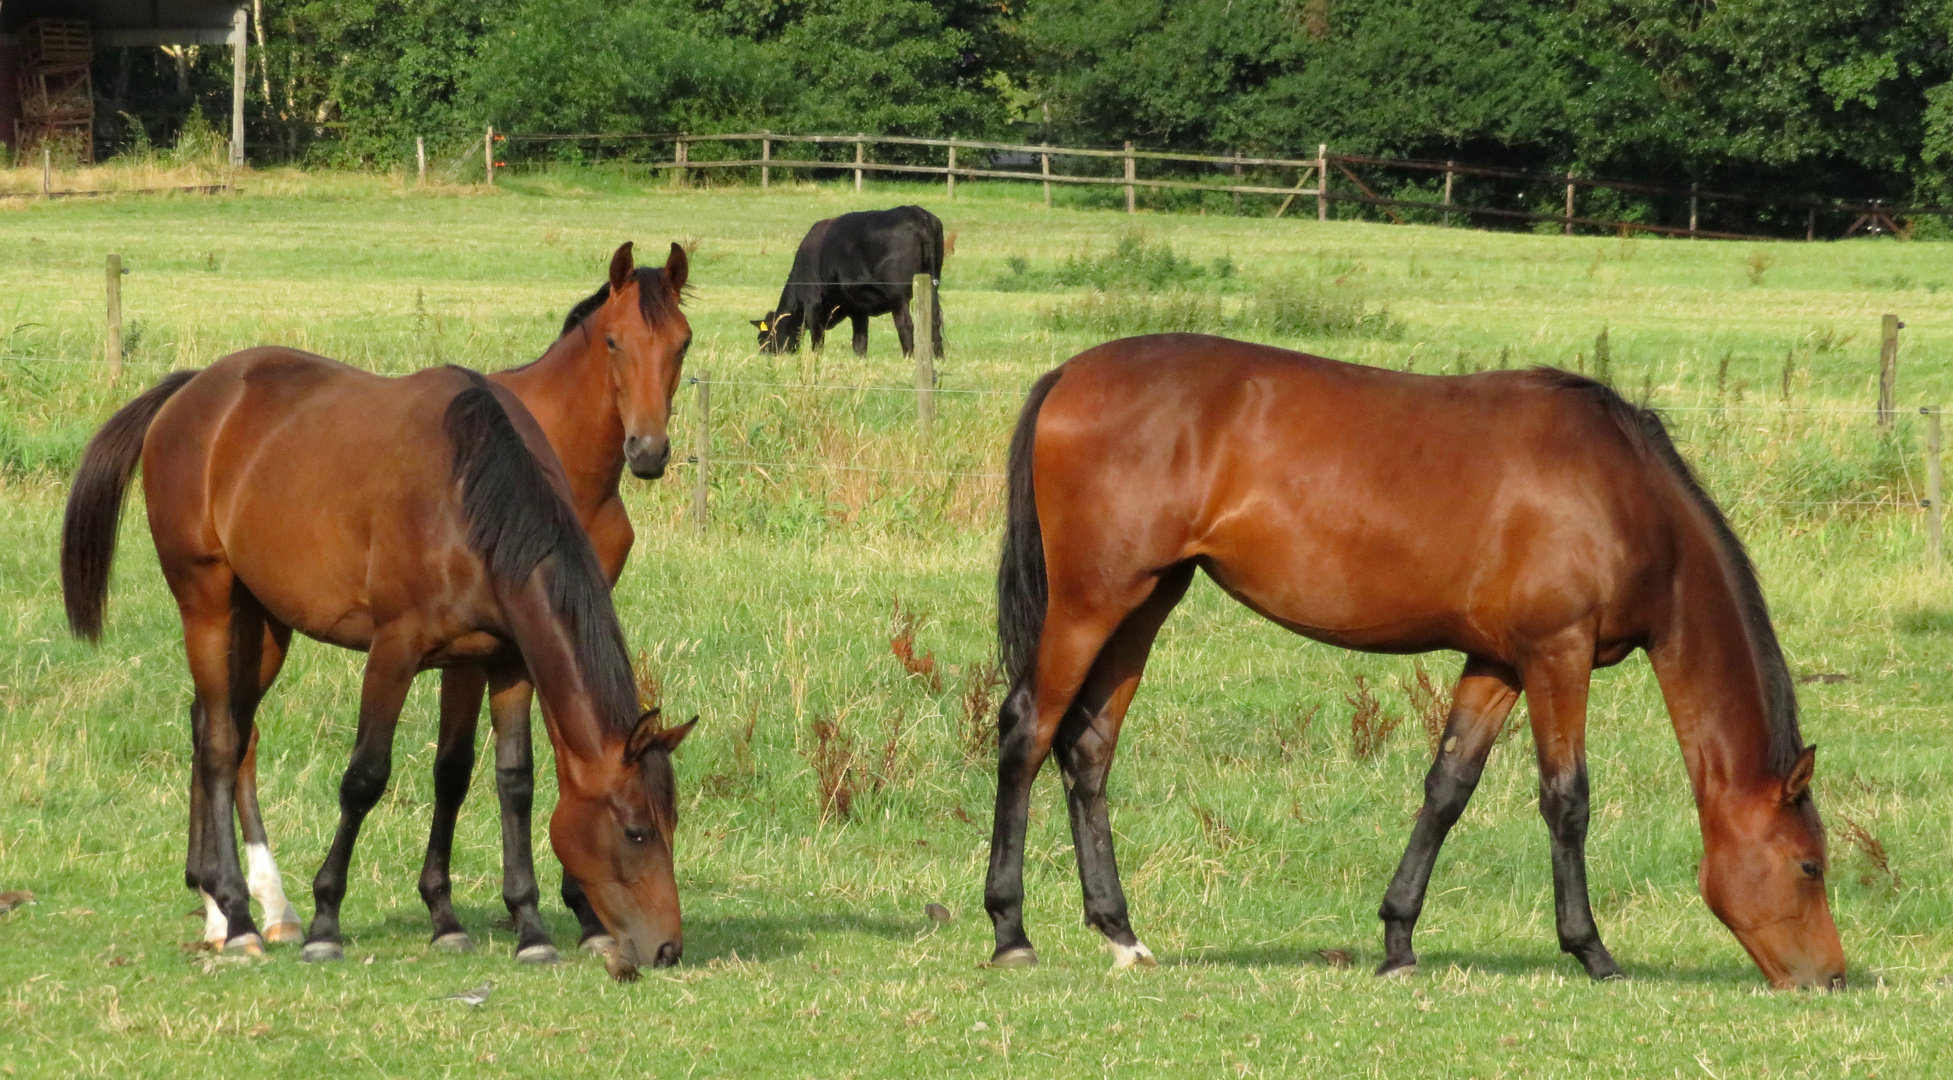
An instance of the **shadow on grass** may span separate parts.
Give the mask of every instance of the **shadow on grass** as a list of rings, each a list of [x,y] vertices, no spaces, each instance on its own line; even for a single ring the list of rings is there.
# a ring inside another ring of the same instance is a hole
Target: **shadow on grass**
[[[1559,975],[1572,979],[1584,976],[1578,964],[1570,957],[1537,953],[1492,953],[1439,950],[1419,950],[1419,971],[1427,977],[1456,967],[1462,970],[1504,976]],[[1753,966],[1735,961],[1685,967],[1639,964],[1623,960],[1623,968],[1628,981],[1674,985],[1709,985],[1744,988],[1764,985],[1761,976]],[[1215,949],[1189,954],[1169,964],[1190,966],[1215,965],[1247,967],[1305,967],[1328,968],[1335,966],[1316,950],[1298,946],[1279,946],[1264,948]],[[1353,955],[1349,969],[1369,973],[1381,960],[1381,952],[1357,953]]]
[[[838,933],[862,934],[889,940],[910,940],[928,925],[924,919],[905,920],[881,916],[844,913],[813,913],[780,915],[738,915],[715,919],[687,920],[685,962],[703,962],[737,953],[742,960],[768,961],[799,955],[820,935]]]
[[[1902,633],[1915,636],[1936,635],[1953,635],[1953,610],[1938,608],[1918,608],[1900,614],[1896,620],[1898,628]]]

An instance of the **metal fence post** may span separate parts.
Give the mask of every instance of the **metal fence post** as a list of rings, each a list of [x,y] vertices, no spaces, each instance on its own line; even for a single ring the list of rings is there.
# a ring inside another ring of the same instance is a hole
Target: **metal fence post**
[[[105,359],[108,365],[111,383],[118,383],[123,365],[122,311],[120,279],[123,273],[120,254],[108,254],[106,261],[106,330]]]
[[[1896,385],[1896,363],[1898,344],[1898,332],[1904,325],[1895,314],[1888,314],[1882,317],[1879,384],[1877,411],[1877,424],[1882,427],[1890,427],[1894,420]]]
[[[913,329],[916,386],[918,394],[918,421],[920,437],[925,442],[930,441],[935,415],[934,393],[936,378],[934,366],[935,284],[931,273],[914,275],[912,287],[911,318]]]
[[[1929,565],[1936,569],[1943,563],[1943,523],[1941,506],[1943,489],[1941,465],[1942,439],[1940,409],[1937,405],[1921,407],[1920,412],[1926,417],[1927,477],[1927,496],[1925,500]]]
[[[708,502],[709,490],[708,484],[710,428],[709,415],[709,390],[710,382],[709,371],[701,369],[693,379],[697,389],[698,412],[692,461],[695,465],[692,506],[695,529],[703,533],[709,522]]]

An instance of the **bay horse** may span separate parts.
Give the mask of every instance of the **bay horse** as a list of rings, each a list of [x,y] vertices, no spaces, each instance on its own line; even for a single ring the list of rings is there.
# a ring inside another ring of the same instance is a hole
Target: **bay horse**
[[[589,538],[607,581],[615,585],[634,542],[634,532],[618,488],[625,467],[643,480],[663,476],[669,457],[668,424],[682,365],[693,335],[680,307],[687,283],[688,259],[683,247],[672,243],[663,269],[633,266],[633,245],[626,241],[612,255],[607,282],[569,311],[557,340],[534,362],[487,376],[516,396],[530,412],[563,466],[571,506]],[[441,951],[472,951],[473,943],[452,907],[450,865],[455,824],[471,780],[478,720],[489,674],[479,666],[455,665],[441,671],[440,726],[434,765],[434,806],[419,892],[429,910],[433,945]],[[503,898],[516,934],[515,954],[527,963],[547,963],[558,958],[538,912],[539,891],[530,843],[533,775],[529,682],[519,679],[498,689],[491,702],[504,856]],[[296,912],[284,897],[280,874],[270,850],[256,789],[256,727],[238,776],[238,818],[246,843],[251,890],[265,912],[267,941],[292,941],[301,937]],[[604,952],[612,942],[573,876],[564,876],[562,898],[579,920],[582,943],[590,952]],[[206,894],[206,942],[220,945],[229,935],[218,905]]]
[[[1301,635],[1346,648],[1390,654],[1454,649],[1466,657],[1409,845],[1380,906],[1386,945],[1379,976],[1415,970],[1412,934],[1440,845],[1464,809],[1510,708],[1526,693],[1540,772],[1540,809],[1550,837],[1558,941],[1595,979],[1619,976],[1590,912],[1585,862],[1589,793],[1584,742],[1590,672],[1646,650],[1684,754],[1704,840],[1698,880],[1704,898],[1774,986],[1843,986],[1846,962],[1825,894],[1825,835],[1809,790],[1815,750],[1802,744],[1793,684],[1748,554],[1650,411],[1633,407],[1599,382],[1549,369],[1442,377],[1399,373],[1205,335],[1161,335],[1117,340],[1081,353],[1035,382],[1009,445],[1007,526],[998,576],[999,644],[1012,686],[1000,711],[998,790],[985,902],[995,928],[995,965],[1034,965],[1037,956],[1024,930],[1022,861],[1031,782],[1053,748],[1064,776],[1087,922],[1103,932],[1119,967],[1155,962],[1131,928],[1104,800],[1118,735],[1157,632],[1199,568],[1248,608]]]
[[[179,606],[194,687],[191,828],[185,881],[213,898],[226,922],[227,950],[262,951],[231,825],[239,766],[253,735],[255,709],[282,665],[293,632],[367,653],[355,749],[341,785],[339,829],[313,885],[316,908],[301,957],[311,961],[343,958],[339,913],[357,833],[390,778],[393,732],[407,691],[419,670],[456,665],[485,668],[498,692],[524,679],[535,683],[556,757],[560,797],[549,826],[552,847],[617,942],[608,966],[616,978],[634,978],[639,964],[675,964],[683,945],[671,850],[677,810],[670,756],[693,725],[665,728],[655,713],[639,713],[629,660],[602,568],[566,500],[567,478],[538,426],[514,395],[463,369],[443,367],[392,380],[294,349],[268,347],[231,354],[201,372],[176,372],[119,410],[89,443],[67,505],[62,550],[63,588],[71,630],[86,639],[99,639],[123,493],[138,463],[160,567]]]

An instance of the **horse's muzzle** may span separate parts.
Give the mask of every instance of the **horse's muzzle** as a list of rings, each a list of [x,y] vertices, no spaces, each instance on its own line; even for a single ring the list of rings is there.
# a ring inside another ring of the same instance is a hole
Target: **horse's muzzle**
[[[653,479],[661,477],[665,471],[670,457],[670,444],[667,436],[634,436],[626,437],[624,444],[624,454],[626,462],[633,474],[642,479]]]

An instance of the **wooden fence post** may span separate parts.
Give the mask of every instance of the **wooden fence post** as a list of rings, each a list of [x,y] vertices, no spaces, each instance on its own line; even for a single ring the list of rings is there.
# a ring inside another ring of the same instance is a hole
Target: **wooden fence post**
[[[946,176],[947,198],[953,201],[955,193],[956,146],[953,141],[948,145]]]
[[[494,165],[493,144],[494,128],[490,125],[485,128],[484,145],[484,157],[486,181],[491,187],[494,183]]]
[[[920,437],[926,443],[931,439],[935,410],[934,392],[936,379],[934,365],[934,347],[933,332],[936,302],[934,278],[928,273],[914,275],[912,286],[911,319],[913,326],[916,388],[918,393],[918,420]]]
[[[426,178],[426,157],[423,137],[416,136],[417,184],[425,186]]]
[[[1050,161],[1051,154],[1047,152],[1041,154],[1041,172],[1046,178],[1043,182],[1043,191],[1044,205],[1048,210],[1052,205],[1052,189],[1051,182],[1048,178],[1051,174]]]
[[[861,193],[863,189],[863,171],[859,166],[865,162],[863,135],[858,133],[855,145],[855,161],[857,168],[853,171],[854,187],[857,194]]]
[[[684,134],[679,134],[674,141],[674,167],[669,185],[674,188],[683,188],[688,186],[689,180],[688,171],[685,166],[688,161],[688,142]]]
[[[1898,332],[1904,325],[1895,314],[1887,313],[1882,318],[1877,422],[1880,427],[1890,427],[1894,419],[1896,387],[1896,364],[1898,344]]]
[[[1319,144],[1318,157],[1316,161],[1318,217],[1318,221],[1326,221],[1328,216],[1326,144]]]
[[[1936,406],[1924,406],[1919,411],[1926,417],[1927,477],[1927,496],[1925,501],[1929,565],[1936,569],[1943,563],[1943,523],[1941,506],[1943,489],[1941,466],[1941,435],[1940,408]]]
[[[1572,235],[1573,229],[1574,204],[1575,194],[1574,173],[1570,168],[1566,174],[1565,203],[1563,234],[1568,236]]]
[[[1233,168],[1234,186],[1240,187],[1243,173],[1241,161],[1242,155],[1238,148],[1234,153],[1235,162]],[[1240,216],[1241,208],[1241,197],[1240,192],[1236,190],[1233,194],[1233,211],[1236,216]]]
[[[1814,233],[1816,209],[1813,207],[1808,211],[1807,218],[1807,241],[1814,241]]]
[[[697,531],[704,532],[709,522],[708,502],[709,490],[708,483],[710,430],[709,412],[710,382],[709,371],[701,369],[693,379],[697,387],[698,411],[693,460],[695,464],[692,505],[694,525]]]
[[[1698,232],[1699,184],[1691,181],[1690,188],[1689,211],[1689,232],[1692,237]]]
[[[120,279],[123,273],[120,254],[108,254],[106,261],[106,330],[105,359],[108,365],[111,384],[118,383],[122,371],[123,355],[121,289]]]
[[[1448,208],[1453,202],[1453,191],[1454,173],[1451,167],[1455,165],[1455,160],[1447,160],[1446,165],[1445,180],[1442,203]],[[1443,215],[1443,221],[1444,227],[1450,228],[1452,217],[1448,209]]]
[[[770,188],[770,166],[766,164],[770,159],[770,152],[771,142],[770,138],[762,138],[762,164],[761,168],[762,190]]]
[[[1125,189],[1126,209],[1129,214],[1136,213],[1135,188],[1132,182],[1135,178],[1135,161],[1132,155],[1133,143],[1127,140],[1124,144],[1125,155],[1124,160],[1124,175],[1126,182]]]
[[[43,151],[43,195],[51,194],[51,150],[44,146]]]

